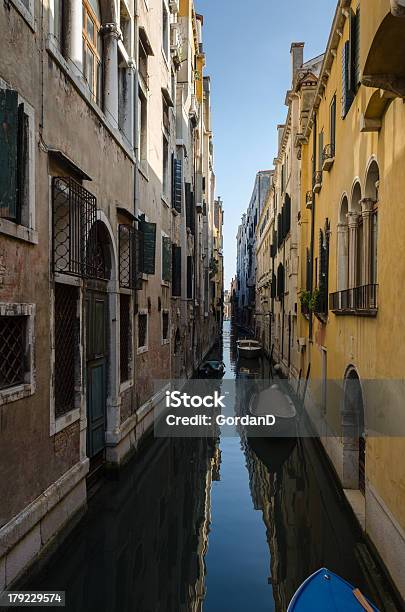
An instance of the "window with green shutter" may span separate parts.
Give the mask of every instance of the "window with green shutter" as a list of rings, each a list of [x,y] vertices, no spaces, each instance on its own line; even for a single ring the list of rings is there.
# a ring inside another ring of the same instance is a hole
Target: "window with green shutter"
[[[156,245],[156,223],[147,222],[144,217],[139,220],[139,229],[142,234],[142,272],[151,275],[155,274]]]
[[[350,59],[349,82],[349,89],[354,97],[359,87],[360,79],[360,8],[359,6],[355,12],[351,11],[350,18]]]
[[[166,237],[167,236],[162,236],[162,280],[170,283],[172,276],[172,255],[171,242],[170,238]]]
[[[350,77],[349,79],[350,71],[350,41],[346,41],[343,48],[342,55],[342,117],[345,118],[348,112],[353,101],[353,94],[350,88]]]
[[[0,217],[28,226],[29,222],[28,200],[29,192],[28,177],[28,166],[29,154],[28,150],[29,140],[29,118],[24,109],[24,103],[18,103],[18,92],[8,89],[0,89]]]
[[[172,206],[177,212],[181,213],[182,207],[182,161],[176,159],[173,155],[172,166]]]
[[[15,221],[17,216],[17,167],[18,127],[18,95],[16,91],[0,89],[0,216]]]

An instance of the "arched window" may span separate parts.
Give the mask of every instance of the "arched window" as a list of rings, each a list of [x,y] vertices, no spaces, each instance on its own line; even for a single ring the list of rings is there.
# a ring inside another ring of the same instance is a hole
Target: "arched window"
[[[378,229],[378,216],[379,182],[379,168],[377,163],[374,159],[369,167],[367,174],[365,188],[365,205],[366,209],[365,214],[369,214],[369,246],[370,260],[368,263],[368,284],[377,284],[377,251]]]
[[[349,277],[349,252],[348,229],[348,200],[345,195],[341,203],[337,236],[337,254],[338,273],[337,275],[338,283],[337,290],[342,291],[348,289]]]
[[[361,213],[361,202],[362,196],[360,183],[357,181],[353,189],[350,210],[351,219],[349,223],[349,287],[358,287],[363,284],[364,240],[363,221]]]
[[[83,75],[87,83],[91,93],[97,104],[101,104],[102,61],[101,63],[102,51],[102,41],[100,32],[101,22],[101,14],[98,0],[83,0]]]

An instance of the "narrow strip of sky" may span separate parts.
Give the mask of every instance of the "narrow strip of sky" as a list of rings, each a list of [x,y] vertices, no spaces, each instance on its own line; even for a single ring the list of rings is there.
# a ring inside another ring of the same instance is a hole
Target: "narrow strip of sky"
[[[217,179],[217,194],[223,198],[225,206],[224,244],[225,266],[225,290],[229,287],[236,265],[236,233],[242,215],[249,203],[256,171],[271,169],[277,146],[276,125],[285,122],[287,108],[284,104],[286,91],[291,87],[290,48],[291,42],[305,41],[304,60],[309,59],[325,51],[337,0],[242,0],[196,0],[196,10],[204,15],[204,48],[207,58],[206,73],[212,77],[212,100],[215,153],[215,171]]]

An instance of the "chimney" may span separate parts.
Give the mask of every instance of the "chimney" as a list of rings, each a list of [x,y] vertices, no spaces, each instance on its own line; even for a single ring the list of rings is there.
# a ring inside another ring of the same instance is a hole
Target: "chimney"
[[[290,55],[291,53],[292,77],[292,86],[295,86],[297,74],[298,70],[302,67],[303,63],[304,42],[295,42],[291,44]]]

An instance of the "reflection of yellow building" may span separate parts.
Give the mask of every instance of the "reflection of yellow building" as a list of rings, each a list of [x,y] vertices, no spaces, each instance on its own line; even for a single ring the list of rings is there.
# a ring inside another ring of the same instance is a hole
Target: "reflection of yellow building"
[[[324,437],[324,443],[351,501],[401,592],[405,596],[405,443],[403,438],[374,438],[366,435],[370,412],[375,408],[382,410],[387,421],[396,411],[403,412],[403,401],[398,393],[391,394],[390,399],[376,406],[375,395],[365,381],[378,378],[380,388],[389,392],[387,380],[404,379],[405,347],[402,296],[405,267],[404,247],[405,185],[405,19],[395,15],[405,12],[404,0],[340,0],[332,27],[310,119],[300,138],[302,146],[300,275],[301,303],[298,334],[301,338],[301,368],[304,373],[310,364],[311,385],[320,389],[315,399],[325,415],[330,435]],[[354,382],[355,402],[338,401],[329,391],[327,380]],[[348,424],[357,427],[355,438],[346,436]]]

